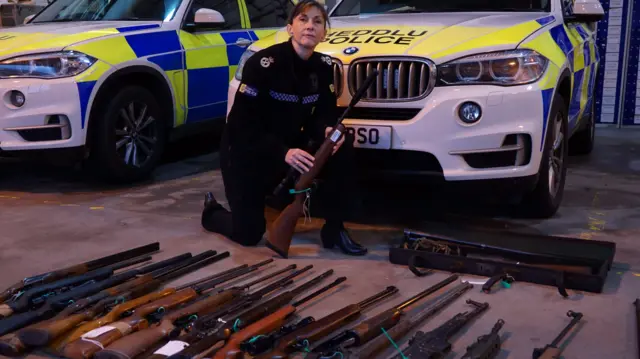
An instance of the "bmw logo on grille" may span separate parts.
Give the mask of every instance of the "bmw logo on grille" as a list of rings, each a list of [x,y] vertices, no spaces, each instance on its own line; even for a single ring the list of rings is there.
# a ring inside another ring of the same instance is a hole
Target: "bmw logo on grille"
[[[349,47],[343,50],[343,52],[344,54],[349,55],[355,54],[355,53],[359,51],[360,50],[356,47]]]

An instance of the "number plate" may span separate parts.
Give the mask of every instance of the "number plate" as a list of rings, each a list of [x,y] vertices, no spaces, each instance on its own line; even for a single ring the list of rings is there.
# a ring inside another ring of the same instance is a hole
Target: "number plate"
[[[348,132],[354,136],[354,147],[378,149],[391,149],[391,140],[392,128],[388,126],[375,126],[353,125],[345,126]]]

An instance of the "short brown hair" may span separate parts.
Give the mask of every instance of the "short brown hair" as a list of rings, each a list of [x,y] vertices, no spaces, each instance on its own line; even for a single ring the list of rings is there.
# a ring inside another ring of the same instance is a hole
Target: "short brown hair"
[[[308,9],[312,7],[316,8],[320,11],[322,16],[325,23],[325,28],[329,27],[329,16],[325,8],[322,4],[317,1],[313,0],[301,0],[296,4],[291,13],[288,19],[288,24],[293,24],[294,19],[300,14],[304,12]]]

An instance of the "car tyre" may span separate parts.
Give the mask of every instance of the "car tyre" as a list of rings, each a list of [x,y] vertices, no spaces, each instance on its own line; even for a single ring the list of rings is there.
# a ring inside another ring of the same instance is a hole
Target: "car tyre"
[[[596,129],[595,118],[595,101],[592,102],[589,115],[587,119],[585,126],[576,133],[572,137],[569,143],[569,155],[587,155],[591,153],[593,149],[595,141],[595,133]]]
[[[556,213],[562,201],[567,170],[568,148],[568,125],[567,106],[565,100],[557,93],[554,98],[549,116],[549,121],[547,127],[546,138],[539,170],[538,175],[538,180],[535,188],[524,196],[520,205],[522,210],[528,217],[541,218],[550,218]]]
[[[166,122],[161,108],[153,94],[145,88],[140,86],[127,86],[118,91],[114,96],[101,107],[93,123],[92,140],[90,159],[91,167],[98,173],[101,178],[110,182],[121,183],[128,183],[137,181],[148,177],[159,162],[166,144]]]

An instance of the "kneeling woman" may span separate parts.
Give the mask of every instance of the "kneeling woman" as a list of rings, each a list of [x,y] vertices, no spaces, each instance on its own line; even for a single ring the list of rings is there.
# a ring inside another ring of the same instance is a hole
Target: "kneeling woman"
[[[297,4],[289,18],[287,28],[290,40],[259,51],[246,61],[242,75],[242,79],[228,117],[221,144],[221,165],[226,195],[231,213],[215,201],[211,192],[206,195],[202,224],[205,229],[219,233],[245,246],[256,246],[267,229],[264,211],[266,197],[284,177],[291,166],[303,174],[313,166],[314,157],[303,149],[310,139],[320,144],[328,134],[338,117],[335,90],[333,84],[332,62],[330,58],[315,51],[316,46],[324,39],[327,30],[328,16],[323,6],[315,1],[302,1]],[[353,159],[352,136],[346,134],[336,145],[332,156],[321,173],[324,180],[318,192],[324,200],[326,210],[325,223],[321,231],[321,239],[325,249],[337,246],[348,255],[365,255],[367,250],[352,239],[342,223],[355,207],[355,181],[352,173]]]

